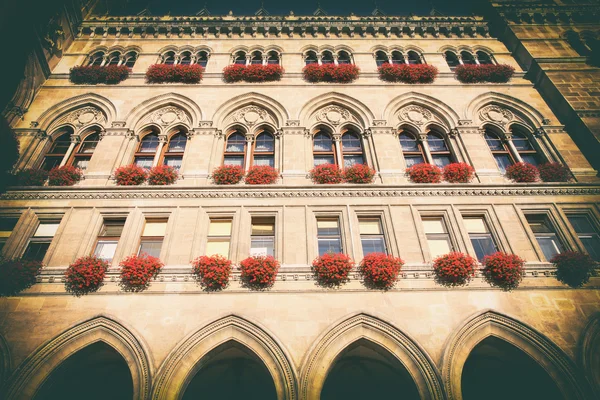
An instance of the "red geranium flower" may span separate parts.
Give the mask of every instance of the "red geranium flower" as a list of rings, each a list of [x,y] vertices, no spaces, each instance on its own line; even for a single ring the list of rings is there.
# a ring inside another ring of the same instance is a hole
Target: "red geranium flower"
[[[279,174],[278,170],[270,166],[266,165],[255,165],[250,167],[245,177],[245,183],[250,185],[265,184],[272,184],[276,183],[279,178]]]
[[[484,264],[484,268],[482,272],[485,279],[490,285],[498,287],[505,291],[510,291],[517,288],[522,280],[524,275],[524,260],[513,254],[508,254],[500,252],[484,257],[483,264]]]
[[[64,165],[66,166],[52,168],[49,173],[48,184],[51,186],[71,186],[78,182],[82,179],[83,175],[83,171],[81,169],[68,165]]]
[[[395,64],[383,63],[378,69],[380,79],[389,82],[400,82],[409,84],[420,83],[432,83],[435,79],[437,77],[438,71],[435,66],[424,64]]]
[[[582,287],[585,283],[589,282],[590,277],[594,275],[595,271],[599,264],[589,255],[584,253],[572,251],[567,251],[556,255],[550,260],[556,267],[556,276],[557,280],[574,288]]]
[[[140,185],[145,182],[148,176],[148,171],[140,166],[133,164],[130,165],[122,166],[116,169],[114,173],[115,180],[117,185]]]
[[[412,182],[417,183],[440,183],[442,178],[442,170],[438,167],[434,165],[425,163],[417,164],[410,167],[406,170]]]
[[[325,64],[321,65],[315,64],[309,64],[303,68],[303,75],[305,80],[312,83],[320,82],[341,83],[350,83],[354,81],[358,78],[360,70],[356,65],[350,64],[342,64],[338,65],[332,64]]]
[[[97,291],[102,285],[109,265],[103,260],[94,256],[87,256],[77,259],[74,263],[70,264],[65,273],[65,287],[66,291],[79,297],[85,294]]]
[[[204,68],[198,64],[186,65],[179,64],[175,65],[161,64],[154,64],[149,67],[146,73],[146,83],[176,83],[197,84],[202,80],[203,76]]]
[[[545,182],[568,182],[572,179],[572,175],[570,170],[567,166],[560,163],[554,162],[549,162],[537,166],[541,180]]]
[[[436,258],[433,263],[433,269],[436,283],[448,287],[463,286],[469,283],[471,279],[475,276],[476,266],[476,260],[471,256],[458,252],[453,252]]]
[[[77,66],[70,69],[69,80],[75,84],[117,84],[129,77],[130,72],[130,68],[124,65],[119,66],[115,65],[110,65],[106,66]]]
[[[506,168],[506,177],[514,181],[521,183],[529,183],[534,182],[538,180],[539,174],[538,169],[534,165],[527,163],[523,162],[519,162],[512,165]]]
[[[353,166],[349,167],[344,170],[344,181],[351,183],[372,183],[375,177],[376,171],[372,168],[365,164],[354,164]]]
[[[402,259],[381,253],[372,253],[365,256],[359,265],[358,271],[363,278],[366,287],[385,290],[391,289],[395,284],[398,279],[398,276],[404,263]]]
[[[494,65],[490,64],[480,65],[467,64],[457,66],[455,70],[455,76],[461,83],[478,83],[482,82],[499,83],[505,83],[509,81],[514,74],[515,70],[512,66],[500,64],[501,65]]]
[[[452,163],[445,166],[443,170],[443,176],[445,181],[452,183],[467,183],[471,182],[474,176],[474,168],[468,164],[464,163]]]
[[[220,255],[213,255],[211,256],[202,256],[195,259],[192,263],[193,269],[193,273],[200,285],[208,291],[216,291],[224,289],[228,286],[232,267],[232,262],[226,258]]]
[[[258,290],[266,289],[272,287],[276,279],[277,274],[281,264],[272,256],[253,256],[245,259],[240,262],[240,266],[241,274],[240,278],[242,282],[243,286]]]
[[[337,184],[342,182],[344,178],[342,172],[338,166],[334,164],[322,164],[315,167],[309,172],[309,176],[314,183],[321,184]]]
[[[16,175],[16,179],[17,185],[22,186],[43,186],[45,182],[48,178],[48,172],[42,169],[33,169],[29,168],[19,171]]]
[[[354,267],[354,262],[346,255],[342,253],[327,253],[315,259],[312,264],[312,270],[318,284],[327,287],[338,287],[349,281],[349,273]]]
[[[120,263],[121,270],[120,277],[121,277],[120,286],[126,291],[139,292],[147,289],[150,285],[150,281],[156,277],[164,265],[158,258],[145,254],[143,254],[138,256],[134,255],[128,257]]]
[[[19,258],[17,259],[4,259],[0,260],[0,297],[13,296],[30,287],[36,283],[36,278],[43,266],[42,261],[23,259]]]
[[[244,171],[242,167],[234,165],[224,165],[218,167],[214,169],[212,175],[212,179],[215,184],[224,185],[228,185],[240,183],[244,176]]]
[[[169,185],[175,183],[179,175],[179,173],[177,169],[171,166],[165,165],[160,165],[150,169],[148,175],[148,184],[153,185]]]

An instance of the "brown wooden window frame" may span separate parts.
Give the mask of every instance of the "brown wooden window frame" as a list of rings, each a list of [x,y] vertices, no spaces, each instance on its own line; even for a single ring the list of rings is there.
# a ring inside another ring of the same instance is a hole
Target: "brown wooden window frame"
[[[333,165],[338,165],[338,161],[337,158],[334,138],[332,133],[328,129],[324,129],[318,126],[313,133],[312,147],[313,153],[313,166],[320,165],[314,163],[318,156],[331,156],[333,160]],[[318,135],[325,135],[329,137],[331,141],[331,150],[326,151],[324,150],[315,150],[315,140]]]
[[[243,130],[236,128],[231,131],[226,137],[226,139],[224,142],[224,149],[223,154],[222,165],[239,165],[237,164],[225,164],[226,157],[242,157],[241,168],[245,169],[247,146],[248,145],[245,132]],[[231,137],[238,134],[243,138],[243,147],[241,152],[235,152],[227,151],[229,142]]]

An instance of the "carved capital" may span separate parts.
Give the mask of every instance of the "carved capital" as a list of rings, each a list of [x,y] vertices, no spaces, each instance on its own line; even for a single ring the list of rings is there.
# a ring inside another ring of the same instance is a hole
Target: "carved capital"
[[[362,136],[365,138],[370,137],[372,134],[372,132],[370,128],[365,129],[362,133]]]

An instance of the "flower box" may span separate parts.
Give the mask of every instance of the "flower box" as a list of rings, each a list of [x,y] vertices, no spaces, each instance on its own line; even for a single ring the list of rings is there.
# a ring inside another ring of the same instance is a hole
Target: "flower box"
[[[252,256],[241,261],[239,267],[241,271],[240,279],[244,287],[246,287],[257,290],[263,290],[272,287],[276,279],[277,274],[281,264],[272,256]]]
[[[338,184],[342,182],[344,178],[343,173],[337,165],[333,164],[322,164],[315,167],[309,171],[309,176],[313,183],[320,184]]]
[[[322,82],[337,83],[350,83],[354,81],[358,78],[360,70],[356,65],[350,64],[342,64],[338,65],[332,64],[325,64],[321,65],[317,64],[309,64],[303,68],[303,75],[305,80],[312,83]]]
[[[266,165],[263,166],[259,165],[255,165],[250,167],[245,177],[245,183],[250,185],[267,184],[272,184],[276,183],[280,176],[278,170],[270,166]]]
[[[245,65],[234,64],[228,66],[223,69],[223,80],[227,83],[231,83],[243,81],[248,82],[262,82],[279,81],[284,73],[284,70],[282,66],[276,64],[260,65],[261,64]]]
[[[18,171],[16,175],[16,184],[19,186],[43,186],[45,182],[48,178],[48,171],[41,169],[35,169],[29,168]]]
[[[338,287],[349,281],[349,273],[354,267],[354,262],[346,255],[342,253],[327,253],[315,259],[312,264],[311,269],[319,285],[326,287]]]
[[[385,63],[378,67],[378,71],[380,79],[387,82],[397,82],[411,84],[415,84],[419,83],[423,84],[428,83],[433,83],[438,74],[438,70],[435,66],[424,64],[393,64]]]
[[[398,279],[399,274],[404,263],[402,259],[381,253],[372,253],[367,255],[366,255],[359,265],[358,270],[366,287],[376,289],[389,290],[394,286]]]
[[[123,186],[140,185],[145,182],[148,176],[147,170],[135,164],[130,165],[122,166],[116,169],[114,173],[115,180],[117,185]]]
[[[103,284],[108,265],[104,260],[94,256],[87,256],[77,259],[74,263],[70,264],[65,273],[65,287],[66,291],[78,297],[89,293],[96,292]]]
[[[537,166],[541,180],[545,182],[568,182],[572,179],[572,175],[570,170],[567,166],[560,163],[554,162],[549,162]]]
[[[188,65],[181,65],[155,64],[150,66],[146,72],[146,83],[176,83],[195,84],[200,83],[203,77],[204,68],[201,66],[196,64]]]
[[[435,277],[435,282],[443,286],[449,287],[462,286],[467,285],[475,275],[476,269],[476,260],[471,256],[458,252],[451,252],[451,253],[437,257],[433,263],[433,269]]]
[[[567,251],[556,255],[550,260],[556,267],[556,276],[557,280],[574,288],[579,288],[589,281],[590,277],[594,275],[596,267],[598,269],[598,263],[592,259],[592,257],[585,253],[573,251]]]
[[[218,167],[213,170],[211,177],[214,183],[220,185],[228,185],[240,183],[244,176],[244,171],[242,167],[234,165],[224,165]]]
[[[0,262],[0,297],[13,296],[30,287],[36,283],[36,278],[43,266],[42,261],[22,259],[2,259]]]
[[[165,165],[160,165],[150,169],[148,173],[148,184],[153,185],[170,185],[176,182],[179,176],[179,173],[177,169],[171,166]]]
[[[158,258],[145,254],[143,254],[138,256],[134,255],[128,257],[119,264],[121,268],[120,277],[121,278],[120,285],[125,291],[138,292],[142,291],[148,288],[152,279],[156,278],[156,277],[164,265]]]
[[[48,175],[48,182],[49,186],[72,186],[81,180],[83,176],[83,171],[80,169],[73,166],[64,166],[60,167],[56,167],[51,170]]]
[[[372,168],[365,164],[354,164],[354,165],[345,169],[343,173],[344,179],[346,182],[350,183],[365,184],[372,183],[375,177],[376,171]]]
[[[504,291],[510,291],[518,287],[524,276],[524,260],[513,254],[508,254],[500,252],[484,257],[483,263],[484,267],[482,271],[485,280],[492,286],[501,288]]]
[[[539,177],[539,173],[537,168],[533,165],[528,163],[523,162],[519,162],[512,165],[507,168],[505,174],[507,178],[519,183],[529,183],[537,181]]]
[[[477,65],[470,64],[468,65],[460,65],[455,68],[455,78],[462,83],[480,83],[484,82],[493,83],[505,83],[509,81],[514,74],[515,70],[512,66],[502,64],[498,65],[489,64]]]
[[[232,268],[232,262],[226,258],[220,255],[214,255],[210,256],[202,256],[195,259],[192,263],[193,273],[198,283],[207,291],[217,291],[222,290],[228,286]]]
[[[466,163],[452,163],[445,166],[443,170],[443,177],[447,182],[452,183],[468,183],[472,181],[475,172],[473,167]]]
[[[110,66],[77,66],[70,69],[69,80],[74,84],[117,84],[129,77],[130,71],[130,67],[125,66],[108,65]]]
[[[442,179],[442,170],[438,167],[434,165],[426,163],[421,163],[409,167],[406,171],[409,176],[410,180],[415,183],[440,183]]]

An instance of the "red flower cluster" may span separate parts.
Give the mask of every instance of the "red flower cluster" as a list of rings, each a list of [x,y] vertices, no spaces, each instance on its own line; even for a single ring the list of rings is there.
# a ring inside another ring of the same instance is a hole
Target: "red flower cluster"
[[[483,263],[484,267],[482,272],[485,279],[491,286],[498,287],[505,291],[510,291],[517,288],[522,280],[524,275],[524,260],[513,254],[508,254],[500,252],[484,257]]]
[[[283,67],[277,64],[259,65],[261,64],[244,65],[234,64],[228,66],[223,69],[223,80],[227,83],[232,83],[241,81],[252,82],[260,82],[279,81],[284,73]]]
[[[462,83],[478,83],[482,82],[499,83],[505,83],[509,81],[516,70],[512,66],[506,65],[491,65],[493,64],[475,65],[472,64],[468,65],[460,65],[455,68],[455,77]]]
[[[150,169],[148,175],[148,184],[153,185],[169,185],[175,183],[175,182],[179,176],[179,173],[177,169],[171,166],[165,165],[160,165]]]
[[[229,279],[232,268],[232,262],[226,258],[220,255],[214,255],[212,256],[202,256],[195,259],[192,263],[193,269],[193,273],[202,287],[209,291],[216,291],[221,290],[227,287],[229,283]]]
[[[436,258],[433,263],[433,269],[436,283],[448,287],[463,286],[468,284],[475,275],[476,267],[476,260],[471,256],[458,252],[452,252],[450,253]]]
[[[424,64],[392,64],[386,63],[378,67],[379,76],[381,80],[389,82],[400,82],[409,84],[422,83],[433,83],[439,71],[435,66]]]
[[[582,287],[585,283],[589,282],[590,277],[595,274],[595,269],[598,268],[598,263],[592,259],[592,257],[584,253],[572,251],[568,251],[555,255],[550,261],[556,266],[556,276],[557,280],[574,288]]]
[[[245,177],[245,183],[253,185],[260,184],[272,184],[276,183],[279,178],[279,174],[278,170],[270,166],[266,165],[255,165],[250,167]]]
[[[80,169],[69,165],[65,165],[65,166],[53,168],[49,173],[48,185],[53,186],[71,186],[78,182],[82,179],[83,175],[83,171]]]
[[[85,294],[97,291],[102,285],[109,265],[103,260],[94,256],[87,256],[77,259],[74,263],[70,264],[65,273],[65,287],[66,291],[79,297]]]
[[[539,174],[538,169],[534,165],[524,162],[520,162],[512,165],[506,168],[506,177],[516,182],[525,183],[529,183],[534,182],[538,180]]]
[[[29,168],[29,169],[20,170],[16,175],[16,184],[19,186],[43,186],[48,177],[48,172],[42,169],[33,169]]]
[[[273,256],[252,256],[240,261],[241,279],[243,286],[259,290],[272,287],[276,279],[280,264]]]
[[[74,84],[117,84],[129,77],[130,69],[126,66],[121,66],[112,65],[108,66],[77,66],[70,69],[70,81]]]
[[[343,174],[344,176],[344,180],[349,183],[360,183],[358,184],[372,183],[374,179],[376,171],[368,165],[364,164],[354,164],[354,165],[345,169]]]
[[[315,167],[309,171],[309,176],[313,183],[322,184],[337,184],[343,182],[344,177],[342,172],[338,166],[334,164],[322,164]]]
[[[13,296],[26,289],[29,288],[36,283],[36,277],[43,266],[41,262],[42,261],[22,259],[2,259],[0,262],[0,297]]]
[[[150,66],[146,72],[146,83],[176,83],[197,84],[202,80],[204,69],[202,66],[196,64],[188,65],[180,65],[155,64]]]
[[[143,254],[138,256],[134,255],[128,257],[120,263],[121,270],[120,277],[121,278],[120,285],[125,291],[139,292],[147,289],[150,285],[150,281],[157,276],[164,265],[158,258],[145,254]]]
[[[472,181],[475,172],[473,167],[466,163],[452,163],[445,166],[443,170],[443,177],[447,182],[454,183],[468,183]]]
[[[398,279],[399,274],[404,262],[402,259],[381,253],[373,253],[366,255],[359,265],[359,272],[363,278],[365,286],[370,288],[387,290],[392,288]]]
[[[214,169],[212,175],[212,179],[215,184],[224,185],[237,184],[243,179],[244,175],[244,171],[241,166],[231,165],[224,165],[218,167]]]
[[[342,64],[338,65],[332,64],[325,64],[321,65],[317,64],[309,64],[303,68],[303,75],[305,80],[312,83],[321,82],[346,83],[350,83],[354,81],[358,78],[360,70],[356,65],[350,64]]]
[[[122,166],[116,169],[114,173],[115,180],[117,185],[123,185],[127,186],[132,185],[140,185],[145,182],[148,176],[147,170],[135,164],[130,165]]]
[[[327,287],[337,287],[349,281],[349,273],[354,267],[354,262],[346,255],[342,253],[327,253],[315,259],[312,264],[312,270],[318,284]]]
[[[572,179],[572,175],[570,170],[567,166],[557,162],[549,162],[537,166],[541,180],[545,182],[568,182]]]
[[[442,170],[438,167],[434,165],[426,163],[420,163],[407,168],[406,172],[407,172],[409,176],[411,181],[415,183],[440,183],[442,179]]]

